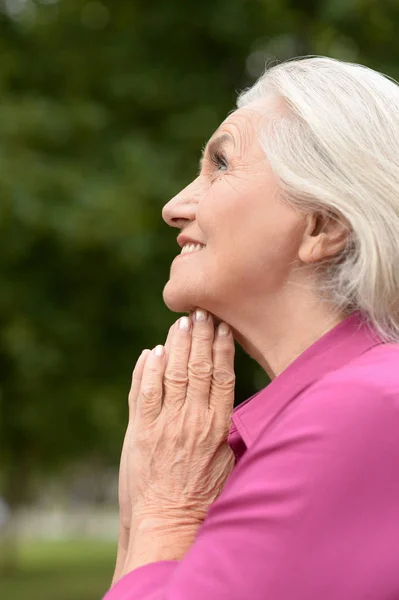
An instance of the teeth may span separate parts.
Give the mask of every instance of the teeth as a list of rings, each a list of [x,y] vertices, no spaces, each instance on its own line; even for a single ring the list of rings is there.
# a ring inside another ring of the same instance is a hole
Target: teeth
[[[191,244],[189,243],[184,245],[181,251],[181,254],[190,253],[188,252],[193,252],[201,250],[201,249],[205,247],[201,244]]]

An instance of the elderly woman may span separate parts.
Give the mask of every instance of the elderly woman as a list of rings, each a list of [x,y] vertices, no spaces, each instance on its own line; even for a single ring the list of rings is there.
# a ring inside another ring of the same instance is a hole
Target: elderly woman
[[[238,107],[221,125],[206,146],[198,177],[163,208],[163,219],[180,230],[181,254],[173,261],[163,300],[172,311],[188,312],[171,328],[165,345],[144,351],[135,367],[129,399],[130,416],[120,467],[120,533],[115,578],[106,600],[393,600],[399,596],[399,88],[393,81],[365,67],[325,58],[308,58],[284,63],[270,69],[238,99]],[[233,411],[234,381],[234,338],[271,377],[271,384]]]

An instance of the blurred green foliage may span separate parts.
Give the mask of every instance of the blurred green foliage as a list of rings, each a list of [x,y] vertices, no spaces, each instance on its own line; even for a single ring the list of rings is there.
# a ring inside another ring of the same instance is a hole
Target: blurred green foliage
[[[122,441],[131,371],[141,349],[163,342],[169,326],[175,319],[162,302],[162,289],[168,277],[170,263],[177,252],[176,235],[161,220],[161,207],[195,175],[201,147],[235,104],[236,92],[252,83],[267,62],[313,53],[362,62],[394,76],[399,76],[398,0],[171,0],[165,2],[158,0],[0,0],[0,445],[3,494],[13,503],[23,500],[38,470],[60,467],[62,463],[89,456],[116,464]],[[237,403],[268,382],[258,366],[237,349]]]
[[[61,542],[49,541],[24,542],[19,549],[20,564],[18,570],[0,578],[0,598],[7,600],[54,600],[55,592],[57,600],[70,600],[74,598],[81,600],[99,600],[110,586],[115,562],[116,544],[104,541],[76,540],[66,540]]]

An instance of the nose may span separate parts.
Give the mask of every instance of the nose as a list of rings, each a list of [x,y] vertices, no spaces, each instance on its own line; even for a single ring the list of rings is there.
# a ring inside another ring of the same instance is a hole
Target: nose
[[[196,179],[180,192],[163,207],[162,213],[162,217],[169,226],[182,229],[183,228],[196,218],[196,212],[198,204],[198,195],[195,190],[196,186]]]

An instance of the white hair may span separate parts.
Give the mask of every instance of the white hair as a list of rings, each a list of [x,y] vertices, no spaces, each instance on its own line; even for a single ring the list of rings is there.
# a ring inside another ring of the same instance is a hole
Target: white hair
[[[240,108],[260,99],[275,97],[283,108],[268,117],[259,135],[260,142],[281,189],[283,197],[296,208],[308,213],[317,212],[339,219],[347,228],[347,241],[345,249],[334,257],[322,261],[313,273],[321,299],[329,299],[337,309],[349,313],[358,309],[387,342],[399,342],[399,86],[391,79],[364,66],[322,57],[306,57],[285,62],[268,69],[251,88],[240,94],[236,105]]]

